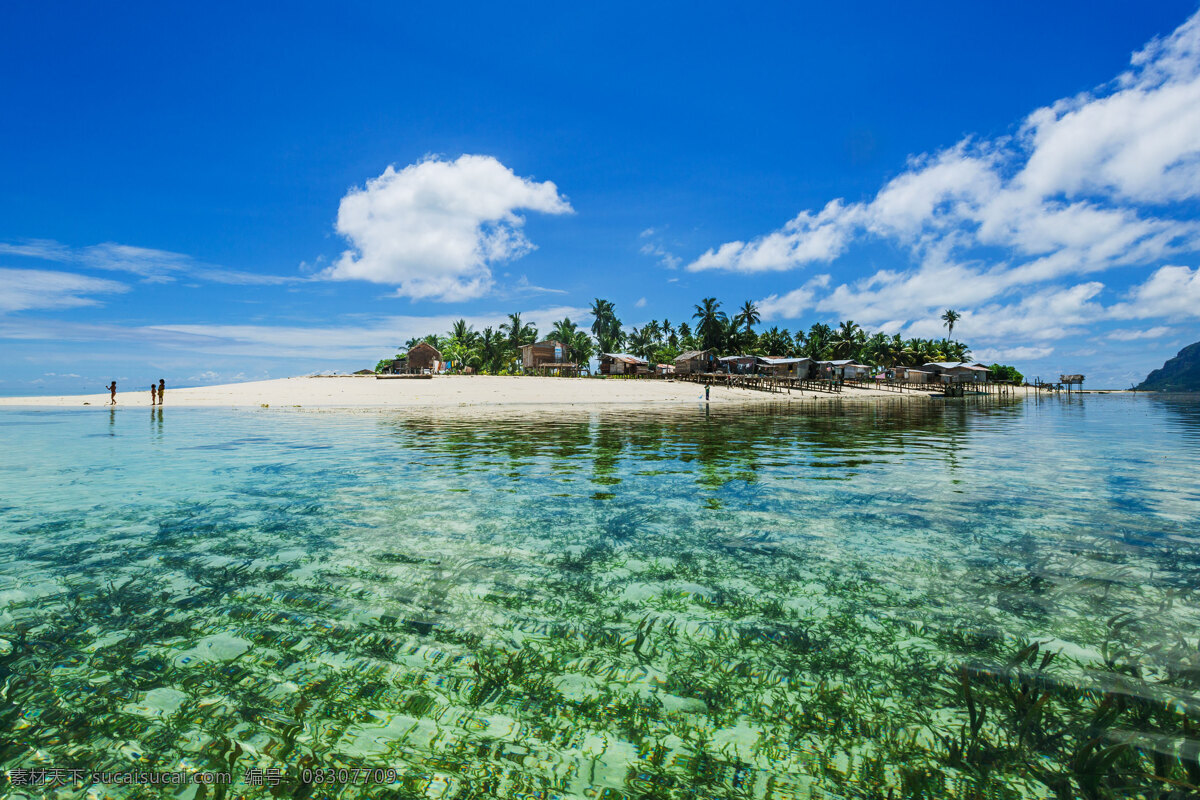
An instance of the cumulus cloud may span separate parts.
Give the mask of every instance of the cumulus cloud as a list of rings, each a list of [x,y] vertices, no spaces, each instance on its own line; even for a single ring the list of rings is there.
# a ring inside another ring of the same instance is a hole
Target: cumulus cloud
[[[1193,269],[1183,266],[1164,266],[1153,273],[1149,279],[1132,289],[1127,300],[1113,305],[1109,314],[1116,319],[1141,319],[1159,317],[1178,319],[1200,317],[1200,268]]]
[[[813,306],[818,289],[826,287],[831,279],[828,274],[815,277],[802,286],[783,295],[773,294],[759,300],[755,303],[763,320],[770,320],[778,318],[791,319],[797,318]]]
[[[453,161],[430,158],[397,171],[391,165],[378,177],[367,181],[365,188],[352,190],[340,202],[336,229],[352,243],[335,264],[321,274],[327,279],[355,279],[394,285],[398,296],[444,300],[469,299],[486,293],[492,284],[491,265],[519,258],[535,247],[523,234],[524,218],[516,212],[526,210],[552,214],[573,213],[573,209],[551,181],[539,182],[520,177],[492,156],[464,155]]]
[[[0,312],[9,312],[39,309],[56,309],[97,305],[100,301],[90,295],[119,293],[127,291],[129,287],[114,281],[76,274],[49,270],[0,268]]]
[[[709,249],[686,266],[690,271],[721,270],[744,273],[791,270],[838,259],[871,242],[885,242],[901,255],[902,265],[856,280],[800,289],[763,299],[772,316],[795,316],[809,308],[892,330],[905,329],[913,335],[945,334],[936,317],[948,306],[964,312],[955,334],[1056,339],[1106,317],[1198,316],[1200,278],[1186,267],[1164,267],[1109,311],[1099,304],[1103,283],[1079,278],[1122,267],[1144,268],[1200,249],[1200,227],[1188,205],[1200,196],[1200,16],[1199,12],[1169,36],[1154,41],[1132,56],[1130,69],[1102,87],[1033,111],[1008,136],[987,140],[970,137],[939,152],[915,157],[871,198],[860,202],[831,201],[820,212],[803,211],[781,228],[746,241],[730,241]]]

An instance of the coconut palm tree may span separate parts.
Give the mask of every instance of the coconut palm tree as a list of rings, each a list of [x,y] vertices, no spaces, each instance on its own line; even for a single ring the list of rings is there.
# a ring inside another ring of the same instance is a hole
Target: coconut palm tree
[[[509,347],[514,350],[518,350],[523,345],[537,342],[537,329],[531,325],[523,323],[519,312],[508,315],[509,321],[501,324],[500,330],[505,336]]]
[[[591,358],[594,352],[593,341],[586,331],[580,330],[576,330],[572,340],[568,345],[571,353],[571,357],[574,362],[582,367],[587,365]]]
[[[776,325],[758,335],[758,346],[766,355],[786,357],[790,352],[792,344],[786,331],[781,331]]]
[[[728,320],[727,315],[719,310],[721,303],[714,298],[710,297],[702,300],[700,304],[694,306],[695,312],[692,317],[698,321],[696,330],[702,349],[716,348],[720,349],[723,344],[724,326]]]
[[[591,330],[599,346],[601,352],[614,352],[620,348],[625,337],[619,320],[616,315],[613,303],[597,297],[592,303],[590,309],[593,319]]]
[[[761,315],[756,305],[752,301],[746,300],[743,305],[737,316],[737,318],[741,324],[745,325],[747,332],[752,332],[753,326],[761,321]]]
[[[865,363],[875,366],[885,366],[888,360],[888,346],[889,340],[886,334],[878,332],[866,338],[862,343],[859,352],[859,356]]]
[[[842,359],[849,359],[856,358],[859,350],[865,338],[865,332],[851,320],[840,322],[838,330],[833,334],[832,351],[835,358]]]
[[[822,323],[814,323],[809,330],[805,342],[804,355],[815,360],[822,360],[828,358],[832,347],[833,337],[833,330],[829,325]]]
[[[573,340],[578,326],[567,317],[562,320],[556,322],[548,335],[550,339],[558,341],[565,346],[569,345]]]
[[[449,337],[452,342],[469,348],[474,346],[478,338],[478,333],[473,330],[466,320],[460,318],[454,322]]]
[[[633,355],[649,360],[654,347],[654,343],[650,336],[646,325],[641,328],[634,328],[628,338],[629,342],[629,349]]]
[[[478,349],[483,369],[492,372],[497,372],[500,367],[505,348],[504,337],[490,327],[485,327],[479,337]]]
[[[955,324],[961,317],[960,313],[952,309],[948,309],[942,314],[941,319],[948,329],[948,337],[952,337],[953,333],[953,328]]]

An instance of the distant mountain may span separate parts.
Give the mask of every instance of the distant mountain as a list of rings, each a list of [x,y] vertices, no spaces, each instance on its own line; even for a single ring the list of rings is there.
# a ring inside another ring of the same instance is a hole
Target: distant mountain
[[[1200,392],[1200,341],[1185,347],[1173,358],[1167,361],[1162,367],[1151,372],[1143,382],[1134,388],[1138,390],[1181,392]]]

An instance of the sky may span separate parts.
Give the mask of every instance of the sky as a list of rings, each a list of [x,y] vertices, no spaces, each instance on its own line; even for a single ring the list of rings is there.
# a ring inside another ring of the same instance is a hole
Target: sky
[[[654,319],[690,323],[696,302],[713,295],[731,312],[752,299],[769,325],[792,329],[851,320],[872,331],[941,338],[945,308],[962,314],[954,332],[979,359],[1013,364],[1030,377],[1080,371],[1090,387],[1126,388],[1200,336],[1200,15],[1193,2],[609,4],[315,4],[7,3],[0,17],[0,395],[99,392],[112,379],[131,389],[162,378],[174,387],[370,368],[412,336],[444,332],[461,316],[480,329],[517,310],[544,330],[564,315],[586,328],[592,298],[610,299],[627,328]]]

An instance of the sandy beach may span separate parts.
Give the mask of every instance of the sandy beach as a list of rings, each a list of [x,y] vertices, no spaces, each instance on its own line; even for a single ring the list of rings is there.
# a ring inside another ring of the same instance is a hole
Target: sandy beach
[[[338,377],[301,377],[191,388],[167,389],[164,406],[186,407],[413,408],[591,406],[617,405],[664,406],[694,403],[703,398],[703,386],[684,381],[508,376],[435,376],[430,379],[377,379],[372,376]],[[927,395],[849,388],[837,395],[813,392],[771,393],[713,386],[710,403],[722,404],[887,398],[925,400]],[[0,398],[0,406],[108,407],[108,393],[86,395]],[[149,390],[129,391],[118,391],[117,400],[119,407],[150,407]]]

